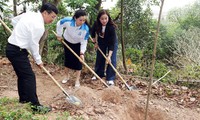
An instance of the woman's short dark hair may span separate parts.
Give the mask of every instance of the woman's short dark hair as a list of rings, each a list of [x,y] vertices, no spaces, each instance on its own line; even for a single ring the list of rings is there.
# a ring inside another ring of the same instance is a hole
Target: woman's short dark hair
[[[76,11],[75,12],[75,13],[73,17],[73,19],[78,18],[81,16],[87,16],[87,14],[85,10],[80,9]]]
[[[73,17],[73,19],[76,19],[82,16],[87,16],[87,14],[85,10],[80,9],[76,11],[75,12],[75,13]],[[89,26],[87,27],[90,27],[88,22],[86,18],[85,24]]]
[[[47,11],[48,13],[55,12],[53,13],[58,14],[58,10],[55,5],[54,5],[50,3],[46,3],[42,5],[40,11],[41,13],[45,11]]]

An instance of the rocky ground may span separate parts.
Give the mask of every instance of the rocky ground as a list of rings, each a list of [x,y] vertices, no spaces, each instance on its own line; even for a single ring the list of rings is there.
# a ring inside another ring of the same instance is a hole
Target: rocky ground
[[[53,109],[53,111],[47,114],[50,120],[54,120],[58,112],[62,112],[67,111],[73,116],[82,116],[86,120],[144,120],[146,103],[147,95],[147,83],[143,80],[140,79],[133,76],[123,75],[124,79],[128,80],[128,83],[130,86],[135,85],[138,89],[132,91],[128,90],[121,80],[118,77],[116,81],[116,86],[107,88],[100,80],[94,81],[91,80],[92,74],[85,67],[82,74],[81,87],[77,88],[74,88],[74,81],[75,77],[73,72],[71,72],[71,78],[68,83],[62,85],[61,81],[64,77],[64,71],[63,67],[52,65],[45,65],[45,67],[53,76],[61,86],[65,89],[68,94],[75,96],[83,102],[80,106],[76,106],[71,104],[67,101],[65,96],[62,91],[45,72],[34,64],[32,66],[37,78],[37,92],[39,99],[42,104],[51,106]],[[200,116],[200,91],[198,88],[192,89],[182,86],[168,85],[158,84],[153,87],[151,99],[149,103],[148,120],[199,120]],[[8,60],[4,57],[0,57],[0,97],[18,98],[17,89],[17,85],[16,76],[11,65]]]

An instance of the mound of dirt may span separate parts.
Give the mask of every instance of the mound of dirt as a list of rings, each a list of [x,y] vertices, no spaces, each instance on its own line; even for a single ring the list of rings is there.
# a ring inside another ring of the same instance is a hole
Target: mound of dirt
[[[33,70],[35,71],[37,80],[37,91],[40,102],[45,105],[50,105],[53,109],[53,111],[47,114],[50,117],[47,119],[53,120],[55,117],[57,112],[62,112],[67,111],[73,116],[82,116],[86,120],[144,120],[145,114],[145,110],[146,96],[141,95],[143,89],[130,91],[126,89],[121,88],[122,84],[118,78],[116,81],[118,84],[115,86],[107,88],[103,84],[100,80],[94,81],[91,80],[92,75],[89,71],[86,76],[82,76],[81,85],[79,88],[74,88],[74,78],[72,77],[67,84],[62,84],[61,81],[64,77],[64,68],[53,65],[47,65],[45,66],[66,91],[69,94],[75,96],[83,102],[79,107],[67,102],[66,97],[60,89],[51,79],[47,74],[36,66],[37,65],[32,64]],[[148,120],[198,120],[200,116],[196,111],[191,111],[191,109],[186,109],[176,116],[176,111],[182,110],[182,108],[178,108],[173,103],[173,109],[169,108],[172,104],[168,101],[156,99],[151,102],[149,107]],[[5,57],[3,60],[1,58],[0,69],[0,97],[11,97],[18,98],[16,84],[17,84],[16,77],[15,73],[11,65]],[[191,114],[194,116],[190,119],[189,117],[183,116],[186,114]]]
[[[107,88],[101,91],[100,99],[101,97],[103,101],[108,102],[115,104],[123,103],[122,102],[122,98],[124,95],[124,93],[117,87],[109,87],[111,88]]]
[[[76,89],[73,90],[73,95],[78,97],[82,102],[82,105],[78,107],[68,103],[67,101],[63,101],[63,98],[60,99],[60,101],[57,101],[57,104],[52,105],[55,109],[56,110],[64,110],[69,111],[73,115],[79,115],[84,117],[84,119],[100,120],[104,119],[105,120],[140,120],[144,119],[144,110],[143,106],[138,105],[136,101],[138,100],[137,98],[138,92],[136,91],[123,91],[121,90],[117,87],[111,87],[100,90],[92,89],[86,86],[81,86],[80,88]],[[148,117],[151,120],[164,120],[163,115],[164,113],[159,112],[155,111],[152,108],[151,113]]]

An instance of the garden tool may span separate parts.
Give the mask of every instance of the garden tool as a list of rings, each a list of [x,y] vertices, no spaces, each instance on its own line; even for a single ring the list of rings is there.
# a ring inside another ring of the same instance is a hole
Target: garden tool
[[[3,25],[8,32],[12,33],[11,29],[0,19],[1,24]]]
[[[103,84],[107,87],[110,87],[104,82],[106,81],[103,81],[91,68],[78,56],[67,44],[63,41],[65,40],[61,40],[62,43],[75,55],[79,60],[80,61],[94,74],[99,80],[102,80],[100,81],[104,83]],[[53,31],[52,31],[55,35],[56,36],[58,35]]]
[[[112,64],[110,61],[109,62],[106,56],[99,47],[97,48],[99,51],[104,57],[108,62],[113,69],[119,77],[124,83],[128,89],[128,90],[132,90],[136,88],[133,86],[130,87],[122,77],[116,69]],[[92,41],[91,35],[90,38]]]
[[[42,68],[49,76],[54,82],[62,91],[67,97],[66,100],[70,103],[75,105],[78,106],[82,104],[81,100],[80,100],[76,97],[72,95],[69,95],[63,88],[54,78],[49,72],[49,70],[48,72],[44,66],[42,66]]]
[[[59,85],[59,84],[54,78],[46,69],[43,65],[42,68],[51,78],[62,91],[67,97],[66,99],[68,102],[77,106],[81,105],[82,103],[77,97],[70,95],[60,86],[62,85]],[[11,33],[12,33],[11,29],[0,19],[0,21],[2,24],[6,29],[7,30]],[[31,55],[29,51],[28,51],[30,55]]]

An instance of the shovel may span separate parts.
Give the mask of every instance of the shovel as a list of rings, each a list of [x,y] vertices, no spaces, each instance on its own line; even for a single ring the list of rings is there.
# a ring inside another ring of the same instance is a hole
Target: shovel
[[[103,83],[106,87],[110,87],[96,74],[81,58],[67,45],[63,40],[61,42],[75,55],[79,60],[80,61],[94,74],[100,81],[101,79],[101,83],[102,81]],[[56,37],[58,35],[53,31],[51,32],[53,32]]]
[[[66,99],[68,102],[77,106],[81,105],[82,103],[78,98],[72,95],[69,95],[63,88],[54,78],[49,72],[49,70],[48,72],[44,66],[42,66],[42,68],[49,76],[54,82],[62,91],[67,97]]]
[[[119,77],[124,83],[128,89],[128,90],[132,90],[137,88],[133,86],[129,86],[119,73],[116,69],[112,64],[111,62],[108,62],[113,69]],[[105,55],[99,47],[96,49],[98,49],[100,53],[104,56],[104,58],[108,61],[107,57]],[[90,38],[92,41],[91,35]]]
[[[51,78],[62,91],[67,97],[68,98],[66,98],[68,102],[77,106],[81,105],[82,103],[77,97],[70,95],[60,86],[62,85],[59,85],[59,84],[49,72],[49,70],[48,72],[44,66],[42,66],[42,68]],[[2,24],[6,29],[8,31],[11,33],[12,33],[11,29],[0,19],[0,21]],[[28,51],[30,55],[31,55],[29,51]]]
[[[12,33],[11,29],[0,19],[1,24],[3,25],[8,32]]]

